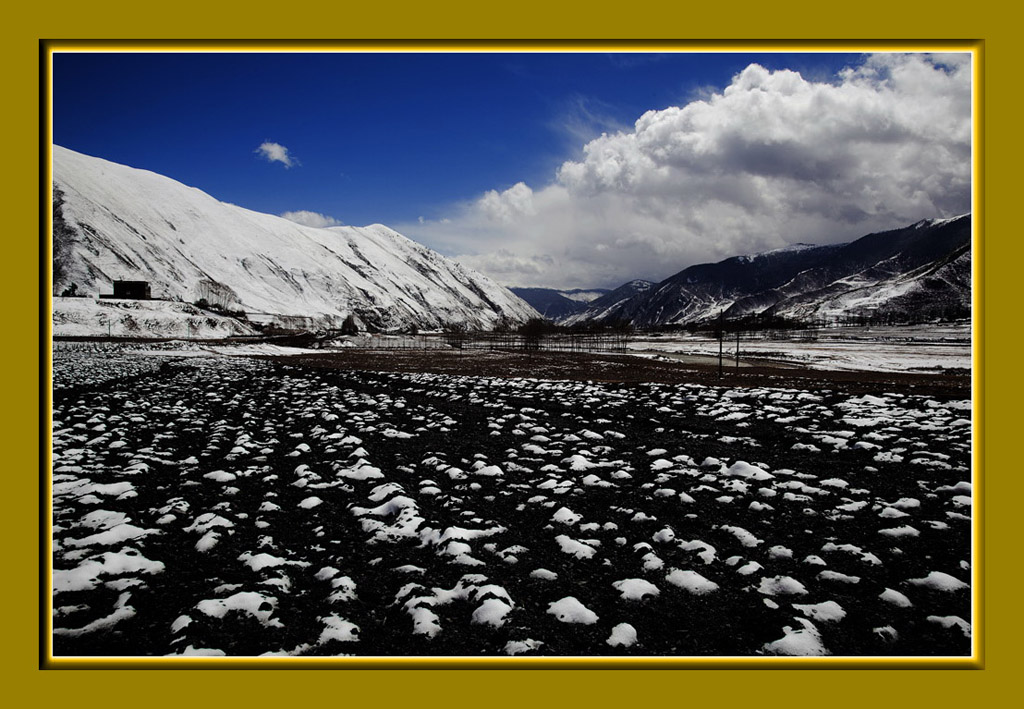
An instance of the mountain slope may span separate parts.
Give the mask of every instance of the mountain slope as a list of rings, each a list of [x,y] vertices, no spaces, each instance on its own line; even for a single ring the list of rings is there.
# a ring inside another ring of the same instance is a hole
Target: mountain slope
[[[585,311],[569,317],[568,322],[588,322],[622,318],[642,327],[685,324],[711,320],[723,312],[728,319],[758,313],[801,319],[836,319],[852,315],[934,317],[961,316],[969,312],[971,297],[970,241],[971,217],[966,215],[952,219],[923,221],[900,229],[868,235],[848,244],[817,246],[800,244],[756,255],[732,257],[717,263],[691,266],[639,294],[602,308],[598,299]]]
[[[869,270],[834,282],[826,288],[783,300],[770,309],[769,313],[799,320],[836,320],[846,317],[871,316],[890,316],[898,319],[929,320],[939,318],[949,319],[969,316],[971,306],[971,253],[969,243],[956,248],[948,254],[909,271],[880,277]]]
[[[84,293],[110,292],[113,280],[144,280],[150,282],[154,298],[195,302],[201,299],[220,307],[318,326],[339,326],[350,313],[363,325],[386,330],[412,326],[432,328],[455,322],[486,328],[500,321],[522,322],[538,313],[500,285],[412,241],[385,226],[313,228],[218,201],[199,190],[154,173],[123,166],[54,146],[54,294],[60,293],[73,282]]]
[[[628,317],[622,314],[630,301],[642,299],[656,283],[650,281],[636,279],[621,286],[592,301],[586,309],[570,315],[559,320],[560,324],[569,325],[619,320]]]

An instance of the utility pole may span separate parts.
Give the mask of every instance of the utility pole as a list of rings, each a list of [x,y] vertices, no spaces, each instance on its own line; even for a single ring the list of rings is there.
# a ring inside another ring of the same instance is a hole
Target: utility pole
[[[720,314],[718,331],[719,330],[719,368],[718,375],[721,379],[723,375],[723,364],[724,342],[724,309]]]
[[[737,370],[740,365],[739,359],[740,345],[740,332],[741,331],[737,330],[736,337],[736,344],[735,363]]]

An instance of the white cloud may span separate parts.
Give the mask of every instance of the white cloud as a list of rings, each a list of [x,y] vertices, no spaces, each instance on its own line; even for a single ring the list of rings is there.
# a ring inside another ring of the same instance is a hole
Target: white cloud
[[[808,81],[798,73],[749,65],[726,87],[685,105],[644,113],[631,129],[604,134],[585,145],[579,159],[564,162],[548,185],[535,189],[523,183],[454,207],[447,223],[432,220],[397,227],[507,284],[570,287],[614,286],[636,277],[662,279],[692,264],[773,248],[796,242],[834,243],[930,217],[951,216],[971,209],[971,71],[969,55],[879,54],[825,82]]]
[[[312,227],[324,228],[342,225],[342,222],[331,216],[315,212],[303,210],[284,212],[279,216],[299,224]]]
[[[488,191],[479,199],[478,207],[489,220],[505,224],[512,223],[518,219],[535,215],[536,211],[533,202],[533,191],[524,182],[520,182],[500,193],[495,190]]]
[[[264,141],[254,152],[270,162],[280,162],[287,168],[300,164],[298,160],[289,154],[288,148],[276,142]]]

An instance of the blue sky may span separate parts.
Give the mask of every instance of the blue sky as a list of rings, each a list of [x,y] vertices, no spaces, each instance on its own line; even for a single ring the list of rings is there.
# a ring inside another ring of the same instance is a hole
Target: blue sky
[[[712,215],[694,216],[726,192],[706,196],[687,218],[672,214],[676,227],[690,229],[690,248],[668,249],[673,261],[665,265],[661,242],[645,244],[645,196],[619,205],[607,224],[634,208],[636,218],[602,234],[572,216],[584,208],[579,199],[600,199],[601,210],[624,200],[624,194],[596,195],[623,185],[587,183],[588,146],[614,152],[623,146],[593,142],[602,134],[636,136],[634,123],[644,114],[718,99],[754,63],[769,76],[744,85],[750,107],[756,94],[788,96],[783,78],[797,74],[811,88],[839,86],[844,67],[868,77],[869,56],[856,54],[715,54],[512,53],[318,54],[58,53],[53,56],[53,140],[73,150],[161,173],[229,202],[266,213],[315,212],[354,226],[381,222],[510,284],[556,284],[560,273],[568,286],[613,285],[616,279],[663,276],[729,248],[783,245],[776,239],[725,239],[717,250],[707,248]],[[594,255],[617,244],[631,254],[622,268],[581,268],[570,276],[563,262],[580,249]],[[523,241],[525,232],[574,232],[546,254],[540,243]],[[714,168],[746,175],[752,170],[734,157]],[[286,151],[290,166],[257,150],[267,143]],[[577,198],[571,207],[553,205],[562,190]],[[954,73],[934,60],[927,65],[936,76]],[[883,206],[885,219],[904,216]],[[627,145],[617,164],[636,151]],[[606,175],[605,165],[594,167],[593,175]],[[675,126],[673,136],[692,130]],[[856,228],[875,223],[865,217]]]
[[[545,181],[565,159],[576,156],[586,138],[633,123],[644,111],[682,103],[706,87],[721,87],[753,60],[772,67],[800,66],[824,75],[858,59],[858,55],[596,54],[59,54],[54,57],[54,143],[127,165],[156,171],[241,206],[270,213],[304,209],[331,215],[347,224],[396,223],[434,214],[451,202],[474,198],[488,189]],[[254,150],[266,140],[283,145],[301,162],[297,169],[261,161]]]

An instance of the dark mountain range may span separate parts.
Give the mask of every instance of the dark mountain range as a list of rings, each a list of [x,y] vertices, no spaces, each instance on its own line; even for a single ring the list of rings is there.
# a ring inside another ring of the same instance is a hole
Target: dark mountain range
[[[611,291],[607,289],[585,289],[559,290],[547,288],[517,287],[510,287],[509,290],[537,310],[544,318],[557,321],[587,309],[597,299]]]
[[[559,322],[566,325],[589,323],[597,323],[622,319],[621,308],[632,299],[644,296],[655,283],[651,281],[637,279],[622,285],[591,302],[587,308],[573,315],[563,318]]]
[[[644,291],[613,303],[594,301],[587,310],[562,319],[567,324],[623,319],[639,327],[691,324],[711,320],[723,313],[729,319],[758,313],[802,320],[838,320],[847,317],[871,317],[923,319],[967,316],[971,302],[971,216],[965,215],[951,219],[921,221],[904,228],[868,235],[847,244],[820,246],[799,244],[755,255],[733,257],[717,263],[693,265]]]

